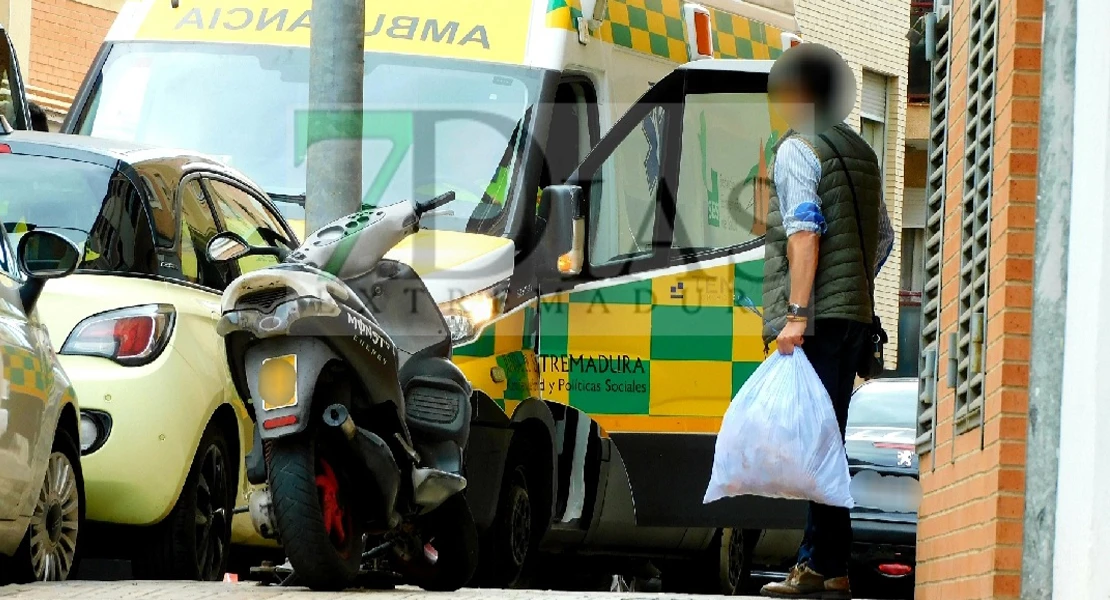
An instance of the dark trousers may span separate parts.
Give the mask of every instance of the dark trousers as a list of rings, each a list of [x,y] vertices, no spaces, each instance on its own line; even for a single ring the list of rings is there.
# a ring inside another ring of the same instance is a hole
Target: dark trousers
[[[849,320],[830,319],[815,321],[812,335],[805,338],[802,348],[830,396],[843,440],[846,427],[849,405],[854,385],[859,355],[866,340],[867,325]],[[810,502],[806,529],[798,556],[798,563],[806,562],[812,570],[828,578],[844,576],[847,572],[852,543],[852,532],[849,509]]]

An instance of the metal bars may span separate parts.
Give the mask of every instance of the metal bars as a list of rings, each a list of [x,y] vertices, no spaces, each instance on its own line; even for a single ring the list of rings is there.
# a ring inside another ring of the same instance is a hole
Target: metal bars
[[[997,72],[998,0],[971,0],[966,124],[965,135],[962,210],[962,228],[955,417],[956,434],[964,433],[981,425],[984,401],[986,317],[989,282],[989,254],[991,231],[991,206],[993,170],[996,76]]]

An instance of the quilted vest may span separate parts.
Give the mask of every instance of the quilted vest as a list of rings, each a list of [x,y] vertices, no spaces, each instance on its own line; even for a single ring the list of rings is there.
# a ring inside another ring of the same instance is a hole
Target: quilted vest
[[[814,319],[842,319],[870,323],[872,319],[872,306],[868,286],[867,268],[873,270],[879,234],[879,213],[883,181],[875,153],[867,142],[848,126],[842,123],[825,132],[824,138],[804,136],[792,131],[787,133],[779,144],[791,138],[801,139],[813,149],[821,165],[817,194],[821,200],[821,210],[828,228],[821,238],[813,294]],[[763,294],[764,340],[767,345],[775,339],[785,324],[790,292],[787,245],[778,195],[774,182],[774,161],[769,170],[771,197],[768,210]],[[861,250],[852,192],[848,177],[837,155],[837,150],[844,159],[858,198],[867,254],[866,265]]]

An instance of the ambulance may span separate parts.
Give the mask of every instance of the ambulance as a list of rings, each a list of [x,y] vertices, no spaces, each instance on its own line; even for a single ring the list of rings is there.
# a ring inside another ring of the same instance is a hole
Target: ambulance
[[[3,25],[0,23],[0,117],[4,118],[9,126],[17,130],[32,130],[29,101],[27,97],[14,47]]]
[[[454,190],[457,199],[391,255],[411,264],[424,278],[447,318],[455,344],[454,357],[475,387],[472,436],[467,455],[468,497],[483,535],[478,584],[505,587],[567,583],[567,573],[658,575],[668,590],[731,592],[755,565],[788,560],[804,523],[805,506],[746,497],[703,505],[717,432],[730,399],[765,357],[760,314],[768,160],[785,127],[769,110],[765,86],[772,61],[800,39],[792,0],[384,0],[366,3],[363,140],[316,138],[347,107],[308,112],[311,0],[150,0],[125,3],[82,86],[63,128],[67,132],[185,148],[216,156],[254,179],[303,233],[308,144],[362,144],[364,205],[377,206]],[[790,540],[766,532],[790,529]]]

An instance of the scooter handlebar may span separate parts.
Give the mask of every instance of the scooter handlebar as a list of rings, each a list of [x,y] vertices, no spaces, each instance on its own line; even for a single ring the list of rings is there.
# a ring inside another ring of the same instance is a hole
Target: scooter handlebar
[[[426,201],[417,201],[415,204],[415,211],[418,217],[424,214],[437,209],[455,200],[456,195],[454,191],[450,191]]]

